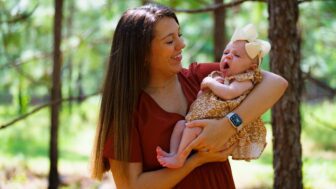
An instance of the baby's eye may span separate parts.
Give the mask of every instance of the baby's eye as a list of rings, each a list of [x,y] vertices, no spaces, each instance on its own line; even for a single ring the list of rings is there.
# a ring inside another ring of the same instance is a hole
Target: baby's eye
[[[235,54],[233,55],[239,58],[241,56],[237,54]]]

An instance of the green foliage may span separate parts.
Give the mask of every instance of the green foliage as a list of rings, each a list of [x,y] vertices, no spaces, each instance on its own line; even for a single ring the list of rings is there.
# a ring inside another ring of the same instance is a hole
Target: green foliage
[[[302,37],[302,57],[301,66],[303,71],[309,72],[321,80],[325,81],[331,86],[335,88],[336,86],[336,78],[334,77],[336,70],[335,60],[336,56],[336,52],[332,49],[336,49],[336,40],[335,36],[336,24],[336,1],[317,1],[310,3],[305,3],[300,6],[300,26]]]
[[[0,140],[2,145],[1,149],[1,153],[9,155],[13,154],[21,156],[34,157],[40,157],[38,156],[47,157],[48,143],[49,136],[48,138],[49,128],[48,115],[44,115],[49,111],[45,111],[36,114],[37,118],[35,117],[28,118],[28,119],[17,124],[15,128],[3,130],[0,135],[1,135]],[[5,122],[2,118],[1,123]],[[39,124],[37,124],[37,119]]]
[[[35,0],[27,1],[18,0],[0,1],[0,123],[4,123],[15,118],[22,113],[29,112],[32,108],[48,99],[51,86],[53,38],[53,23],[54,5],[52,0],[39,1]],[[129,8],[140,5],[141,1],[88,0],[84,1],[69,0],[64,2],[64,10],[62,48],[63,56],[62,81],[63,97],[76,96],[81,94],[81,89],[84,94],[89,94],[99,90],[108,58],[115,26],[123,11]],[[315,1],[300,4],[300,15],[299,26],[302,36],[302,44],[301,49],[302,55],[301,66],[303,70],[324,81],[336,89],[336,63],[336,40],[335,36],[336,26],[336,1]],[[334,137],[336,128],[333,116],[336,115],[335,101],[316,104],[304,103],[301,108],[302,114],[302,131],[304,183],[306,188],[315,188],[319,186],[331,187],[322,184],[328,183],[335,186],[335,171],[329,168],[335,166],[336,137]],[[42,166],[45,170],[48,164],[49,124],[49,110],[46,109],[11,127],[0,131],[0,161],[0,171],[3,166],[1,162],[8,162],[14,157],[23,162],[29,161],[35,167]],[[99,97],[93,97],[81,104],[73,103],[71,110],[67,104],[63,104],[61,114],[59,139],[61,164],[70,167],[77,162],[82,166],[87,166],[88,157],[90,153],[99,104]],[[178,13],[182,34],[187,45],[183,53],[183,62],[185,66],[194,61],[203,62],[213,61],[213,31],[212,12],[194,14]],[[259,2],[245,2],[240,6],[232,8],[226,10],[226,34],[222,34],[229,39],[235,28],[251,22],[257,25],[260,38],[267,39],[268,31],[268,25],[267,4]],[[254,161],[259,168],[265,168],[265,172],[256,174],[259,180],[268,180],[266,187],[271,185],[272,175],[271,171],[272,159],[271,142],[260,160]],[[179,0],[158,0],[159,3],[179,9],[200,9],[212,4],[212,0],[185,1]],[[24,175],[18,174],[14,180],[21,183],[27,180]],[[262,69],[269,69],[269,56],[263,60]],[[267,122],[271,122],[270,111],[262,117]],[[20,16],[24,16],[21,20],[14,22],[9,22]],[[271,131],[270,125],[266,128]],[[315,178],[318,172],[320,177]]]
[[[70,160],[87,160],[89,154],[92,146],[92,139],[97,118],[99,99],[98,97],[94,97],[81,104],[73,107],[73,114],[69,114],[69,112],[64,106],[60,120],[61,124],[59,130],[60,159],[64,158]],[[0,135],[1,150],[0,154],[11,155],[17,156],[18,155],[28,158],[47,157],[48,155],[49,133],[50,127],[49,114],[49,110],[45,109],[37,113],[25,120],[18,123],[12,128],[1,130]],[[9,116],[3,113],[5,108],[0,108],[0,113],[5,117]],[[5,121],[1,115],[0,123],[4,123]]]
[[[1,22],[0,27],[1,32],[0,39],[0,52],[5,56],[0,56],[0,80],[3,81],[0,90],[9,92],[16,100],[20,83],[15,81],[15,75],[24,75],[25,82],[28,99],[44,98],[48,95],[50,87],[52,67],[53,29],[53,1],[33,1],[29,3],[17,0],[1,2],[0,21],[12,20],[18,15],[30,15],[25,19],[13,23]],[[113,31],[123,10],[140,5],[141,1],[94,1],[90,0],[83,2],[70,0],[64,2],[63,37],[62,46],[64,62],[62,72],[63,96],[78,95],[80,86],[84,87],[84,93],[92,93],[99,89],[98,81],[102,81],[105,65],[108,60]],[[333,34],[335,27],[335,2],[320,2],[304,3],[300,5],[300,27],[302,31],[302,70],[310,71],[313,75],[322,79],[332,86],[336,87],[336,80],[333,76],[336,71],[336,64],[332,64],[336,58],[335,51],[325,49],[334,49],[336,44]],[[212,12],[194,14],[178,13],[184,38],[187,45],[185,49],[183,62],[185,66],[194,61],[203,62],[213,61],[213,31]],[[259,2],[245,2],[240,6],[232,8],[226,10],[226,37],[229,39],[235,28],[250,22],[257,24],[260,38],[267,39],[268,28],[267,4]],[[161,0],[156,2],[179,9],[198,9],[206,7],[212,4],[212,0],[192,1],[173,1]],[[262,69],[269,69],[269,56],[263,60]],[[83,74],[82,79],[79,83],[79,73]],[[15,67],[20,67],[19,73]]]
[[[328,151],[328,150],[335,151],[336,149],[336,138],[334,137],[336,133],[336,125],[335,120],[336,110],[335,101],[333,102],[326,101],[320,104],[305,104],[301,107],[302,113],[303,128],[305,132],[303,133],[302,137],[308,140],[318,141],[318,143],[315,143],[313,147],[317,149],[322,149]]]
[[[332,168],[336,167],[336,162],[334,158],[322,157],[305,157],[303,160],[303,176],[304,174],[303,180],[305,188],[309,189],[312,188],[334,188],[334,187],[336,183],[336,170]],[[315,178],[318,177],[318,179]]]

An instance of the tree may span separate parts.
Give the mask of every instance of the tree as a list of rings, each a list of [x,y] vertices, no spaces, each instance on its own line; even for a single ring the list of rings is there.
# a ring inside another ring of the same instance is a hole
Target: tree
[[[301,130],[300,107],[301,87],[303,86],[300,68],[300,40],[297,27],[297,23],[299,14],[297,1],[289,0],[269,0],[268,10],[269,14],[269,38],[272,45],[272,49],[270,55],[270,65],[273,72],[283,76],[288,80],[289,86],[281,101],[276,104],[272,110],[273,147],[273,165],[275,173],[274,188],[300,189],[303,188],[302,179],[302,174],[301,147],[300,140]],[[289,111],[291,113],[283,113]]]
[[[220,9],[215,9],[213,13],[214,13],[214,57],[215,61],[220,61],[222,54],[223,51],[227,42],[226,38],[225,37],[225,29],[226,9],[224,8],[218,8]],[[214,4],[218,4],[223,3],[223,0],[214,0]]]
[[[76,13],[75,5],[75,1],[73,0],[71,0],[67,2],[67,6],[68,5],[66,8],[69,14],[65,19],[65,31],[66,29],[65,38],[67,39],[71,38],[71,36],[73,35],[74,15],[75,11]],[[68,84],[69,82],[68,89],[68,96],[73,96],[72,84],[73,76],[73,58],[74,60],[73,55],[72,53],[67,56],[65,66],[64,64],[63,68],[66,67],[68,68]],[[70,112],[72,111],[72,101],[69,101],[68,107]]]
[[[53,64],[52,83],[51,96],[51,100],[54,101],[61,99],[61,70],[62,58],[60,48],[61,44],[62,32],[62,16],[63,0],[54,0],[55,5],[54,28],[54,45]],[[49,147],[50,147],[49,153],[50,161],[49,184],[48,189],[54,189],[58,188],[59,183],[58,164],[58,137],[59,117],[60,103],[56,103],[51,106],[51,120],[50,139],[50,143]]]

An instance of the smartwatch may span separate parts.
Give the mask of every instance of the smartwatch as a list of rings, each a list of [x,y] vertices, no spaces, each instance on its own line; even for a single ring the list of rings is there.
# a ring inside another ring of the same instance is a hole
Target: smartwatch
[[[242,123],[243,123],[242,119],[241,118],[237,113],[231,112],[226,115],[226,116],[229,120],[229,121],[234,128],[238,131],[240,131],[242,129],[243,125]]]

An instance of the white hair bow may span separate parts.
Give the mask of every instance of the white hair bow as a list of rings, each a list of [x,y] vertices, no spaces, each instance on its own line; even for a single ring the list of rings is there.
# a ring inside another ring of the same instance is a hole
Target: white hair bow
[[[265,56],[270,50],[271,46],[269,42],[263,40],[257,39],[258,35],[255,27],[253,24],[249,24],[245,26],[246,27],[236,29],[230,41],[231,42],[233,42],[239,40],[244,40],[248,41],[245,45],[245,49],[249,57],[253,59],[259,55],[259,65],[261,61],[261,58]]]

